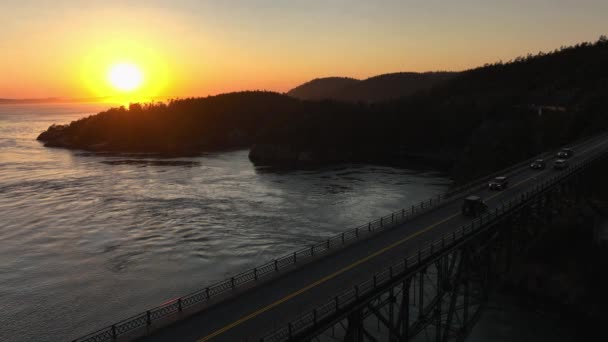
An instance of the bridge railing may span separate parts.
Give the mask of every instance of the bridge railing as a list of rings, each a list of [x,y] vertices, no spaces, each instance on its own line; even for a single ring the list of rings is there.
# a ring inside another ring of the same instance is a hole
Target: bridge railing
[[[581,162],[567,170],[548,179],[538,184],[531,190],[524,193],[521,197],[502,204],[493,211],[487,213],[473,220],[468,224],[464,225],[450,233],[446,233],[442,237],[400,261],[373,275],[373,277],[334,297],[326,303],[301,316],[262,338],[259,342],[278,342],[293,341],[295,337],[304,332],[314,330],[326,323],[335,321],[336,317],[347,312],[363,298],[367,300],[376,296],[382,292],[377,290],[387,286],[396,281],[400,281],[420,268],[432,262],[440,255],[464,242],[483,229],[487,229],[524,206],[529,201],[541,193],[551,188],[573,174],[586,167],[600,155],[593,159]]]
[[[221,295],[229,293],[244,285],[247,285],[280,272],[299,263],[307,261],[335,249],[340,248],[353,242],[367,237],[379,231],[392,228],[412,219],[442,203],[444,199],[442,194],[414,205],[399,210],[357,227],[338,234],[318,243],[273,260],[192,293],[175,299],[169,302],[133,316],[107,327],[74,340],[74,342],[97,342],[112,341],[137,329],[146,328],[171,316],[179,315],[184,310],[207,302]]]
[[[395,227],[439,206],[453,201],[458,198],[457,194],[478,187],[485,186],[485,182],[494,175],[490,175],[445,193],[386,215],[368,223],[340,233],[318,243],[273,260],[187,295],[174,299],[169,302],[133,316],[114,324],[74,340],[74,342],[97,342],[114,341],[119,337],[139,329],[151,327],[156,322],[161,322],[179,315],[186,309],[206,303],[213,299],[231,292],[243,286],[248,285],[281,272],[299,263],[307,261],[354,242],[368,237],[377,232]],[[540,157],[535,157],[518,164],[514,167],[495,173],[496,175],[507,173]],[[548,152],[540,156],[549,155],[555,152]]]

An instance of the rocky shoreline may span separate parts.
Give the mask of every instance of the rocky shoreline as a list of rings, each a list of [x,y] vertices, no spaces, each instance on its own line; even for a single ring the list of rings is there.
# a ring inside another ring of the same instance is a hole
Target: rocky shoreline
[[[307,148],[298,148],[287,145],[271,144],[255,144],[250,149],[249,154],[249,158],[255,165],[281,165],[295,167],[302,167],[338,163],[363,162],[397,164],[405,162],[418,162],[442,169],[448,169],[452,167],[456,161],[455,154],[442,152],[420,152],[416,153],[401,151],[396,151],[382,152],[371,150],[341,149],[329,148],[322,150]]]

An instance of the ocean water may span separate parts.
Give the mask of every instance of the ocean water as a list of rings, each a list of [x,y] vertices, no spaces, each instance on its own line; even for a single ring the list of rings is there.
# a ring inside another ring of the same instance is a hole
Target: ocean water
[[[160,159],[144,155],[108,155],[44,147],[34,138],[52,123],[65,123],[107,108],[104,104],[53,104],[49,105],[0,105],[0,341],[67,341],[200,288],[309,244],[444,191],[451,182],[437,171],[366,165],[344,165],[304,171],[280,171],[254,167],[249,161],[245,150],[206,154],[191,158]]]

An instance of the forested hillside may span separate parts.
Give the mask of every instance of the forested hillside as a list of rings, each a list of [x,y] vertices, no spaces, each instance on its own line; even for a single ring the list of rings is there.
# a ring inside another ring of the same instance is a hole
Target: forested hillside
[[[414,94],[419,91],[426,90],[455,77],[458,73],[444,72],[429,72],[425,73],[403,72],[380,75],[372,77],[361,81],[356,79],[335,77],[316,79],[299,86],[291,90],[287,94],[297,98],[309,100],[318,100],[327,99],[348,102],[377,102],[390,100]]]
[[[353,78],[343,77],[327,77],[323,78],[318,78],[310,81],[298,86],[287,93],[288,95],[299,99],[308,100],[320,100],[332,98],[335,94],[343,89],[360,83],[361,81]]]
[[[544,150],[564,144],[576,138],[608,128],[606,110],[608,103],[608,41],[603,37],[595,43],[584,43],[546,53],[521,57],[505,63],[497,63],[462,72],[456,77],[426,91],[398,99],[366,106],[361,115],[347,120],[342,116],[325,118],[313,113],[305,119],[295,118],[288,123],[293,127],[301,127],[300,134],[284,139],[280,138],[280,131],[286,131],[285,127],[270,128],[258,141],[272,141],[273,145],[304,152],[305,159],[319,160],[351,159],[356,156],[366,159],[376,158],[394,160],[411,157],[423,157],[453,163],[453,174],[458,179],[472,178],[534,155]],[[268,146],[252,150],[252,158],[269,162],[273,159]]]
[[[269,92],[242,92],[195,99],[172,100],[168,103],[134,104],[127,108],[115,108],[64,126],[52,126],[38,138],[49,146],[114,151],[142,151],[178,154],[251,146],[250,159],[259,164],[282,164],[296,167],[320,163],[360,161],[406,163],[413,158],[422,158],[451,168],[455,177],[460,180],[475,177],[583,136],[608,128],[606,111],[608,101],[608,41],[603,37],[595,43],[585,43],[504,63],[497,63],[462,72],[452,78],[411,95],[388,101],[367,103],[351,103],[328,100],[309,101]]]

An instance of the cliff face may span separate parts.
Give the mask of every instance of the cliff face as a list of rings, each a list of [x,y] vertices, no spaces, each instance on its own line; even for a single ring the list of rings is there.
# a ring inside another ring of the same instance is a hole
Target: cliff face
[[[440,151],[418,150],[410,150],[391,151],[388,153],[378,153],[377,151],[361,149],[359,147],[345,148],[336,148],[314,149],[303,147],[299,148],[286,145],[270,144],[255,144],[250,149],[249,154],[249,158],[254,164],[261,165],[279,165],[293,167],[304,167],[334,163],[367,162],[389,164],[403,164],[418,163],[446,170],[451,168],[456,163],[458,152],[447,150]]]

